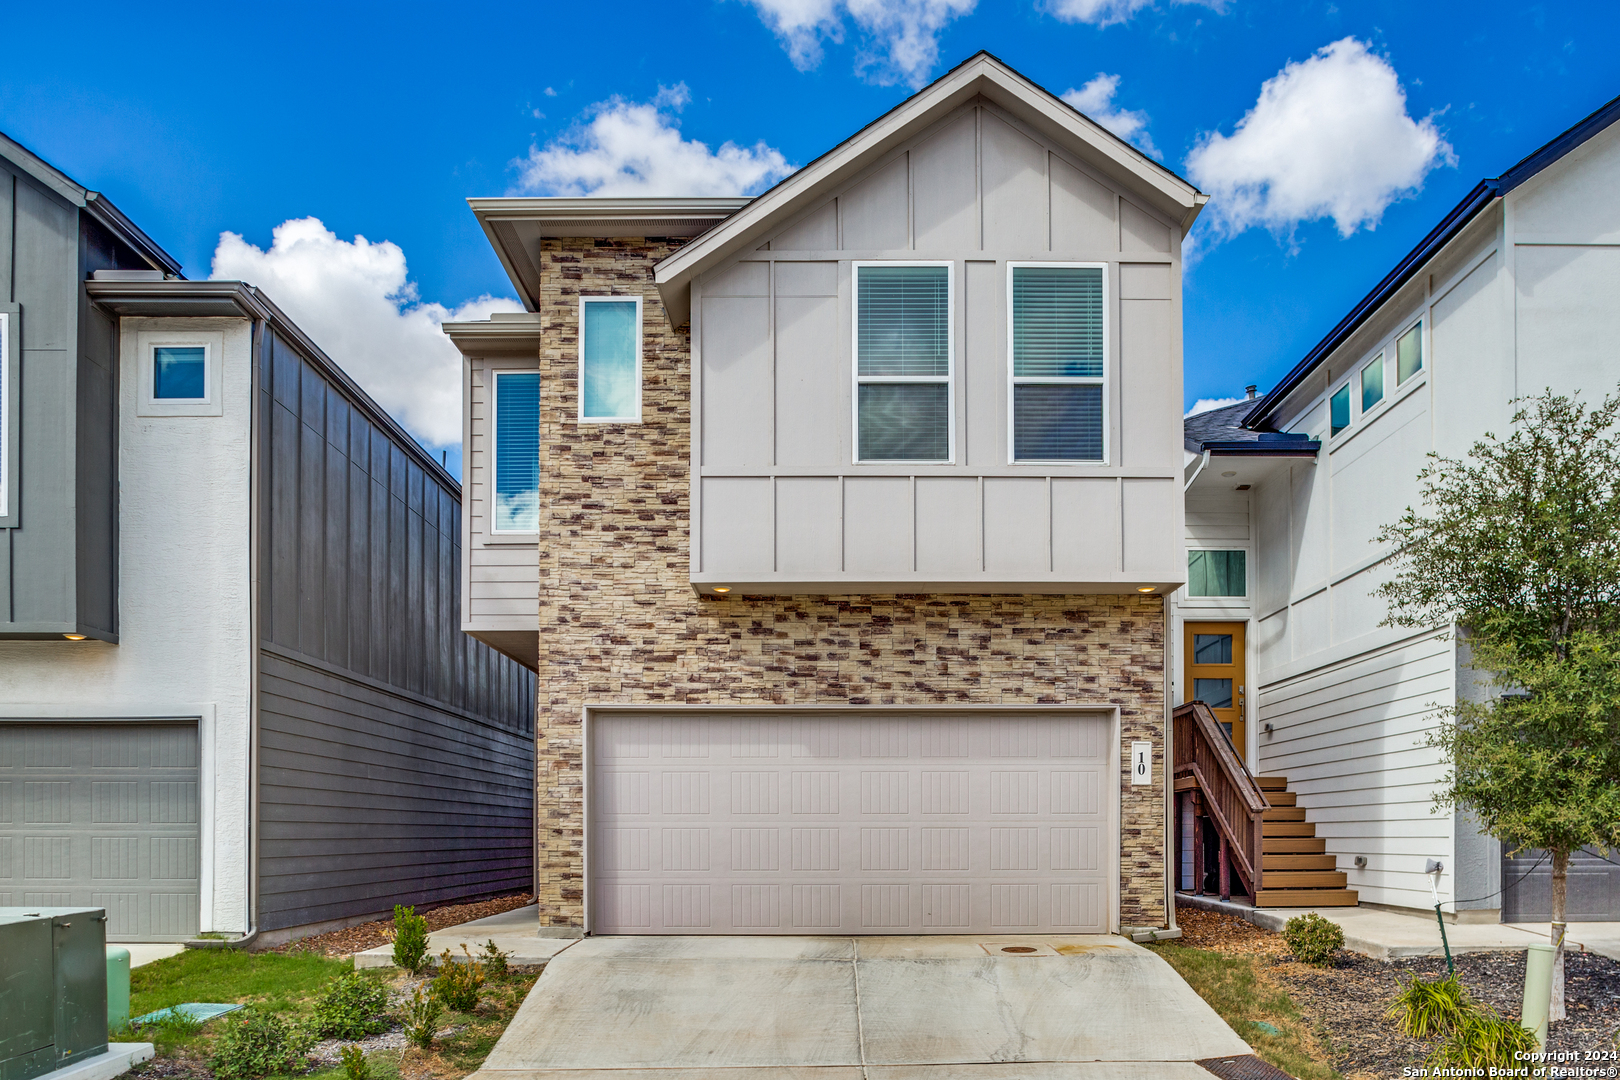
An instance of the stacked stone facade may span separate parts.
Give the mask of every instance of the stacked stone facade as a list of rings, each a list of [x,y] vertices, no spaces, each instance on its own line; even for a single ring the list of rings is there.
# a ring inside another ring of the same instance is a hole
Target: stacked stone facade
[[[586,704],[1104,704],[1121,708],[1121,921],[1124,925],[1165,926],[1165,803],[1160,760],[1151,786],[1130,786],[1126,765],[1130,740],[1150,740],[1164,750],[1166,612],[1159,597],[949,595],[698,597],[689,580],[690,352],[687,331],[669,325],[651,270],[679,241],[620,239],[546,239],[542,251],[539,309],[543,314],[539,654],[537,715],[537,882],[542,922],[560,932],[583,927],[583,709]],[[582,293],[643,297],[642,424],[578,423],[578,296]]]

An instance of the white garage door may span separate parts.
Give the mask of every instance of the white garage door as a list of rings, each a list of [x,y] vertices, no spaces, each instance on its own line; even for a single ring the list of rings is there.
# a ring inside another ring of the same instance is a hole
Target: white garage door
[[[1111,717],[1095,713],[913,714],[890,712],[594,715],[592,723],[588,835],[592,932],[600,934],[1106,933],[1113,855]]]

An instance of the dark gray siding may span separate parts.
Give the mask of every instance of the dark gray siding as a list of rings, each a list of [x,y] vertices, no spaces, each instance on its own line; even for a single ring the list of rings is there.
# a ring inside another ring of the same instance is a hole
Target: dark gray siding
[[[459,631],[460,500],[455,484],[340,378],[272,332],[257,355],[261,472],[260,597],[261,611],[259,917],[262,928],[273,929],[370,914],[400,903],[414,904],[529,887],[532,883],[533,673]]]

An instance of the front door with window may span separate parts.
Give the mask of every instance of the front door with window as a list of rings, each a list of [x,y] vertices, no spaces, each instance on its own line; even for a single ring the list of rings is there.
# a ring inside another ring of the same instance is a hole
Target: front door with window
[[[1217,720],[1230,737],[1241,758],[1246,758],[1245,741],[1244,704],[1246,695],[1244,622],[1186,622],[1184,626],[1184,701],[1200,700],[1210,707]]]

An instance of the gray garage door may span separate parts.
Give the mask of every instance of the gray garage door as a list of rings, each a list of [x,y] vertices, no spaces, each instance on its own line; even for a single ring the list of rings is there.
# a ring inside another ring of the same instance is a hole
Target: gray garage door
[[[198,753],[196,724],[106,724],[92,723],[24,724],[0,722],[0,905],[97,906],[109,911],[108,940],[158,941],[193,937],[198,929],[199,901]]]
[[[1110,829],[1111,721],[1095,714],[851,714],[609,714],[593,720],[589,836],[592,930],[600,934],[860,934],[1101,933],[1109,928],[1110,857],[1118,838]]]
[[[1571,922],[1620,920],[1620,856],[1612,851],[1606,858],[1591,850],[1572,853],[1567,873],[1566,919]],[[1502,880],[1504,885],[1502,918],[1504,922],[1547,922],[1551,912],[1551,859],[1538,850],[1530,850],[1502,860]]]

